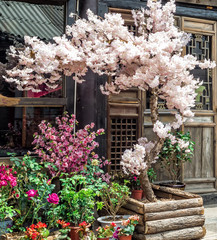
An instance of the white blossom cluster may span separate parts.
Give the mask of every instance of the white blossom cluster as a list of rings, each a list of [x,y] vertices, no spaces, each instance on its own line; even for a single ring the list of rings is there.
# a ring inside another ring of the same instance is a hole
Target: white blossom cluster
[[[141,171],[147,170],[147,163],[145,162],[145,158],[147,154],[149,154],[152,149],[154,148],[155,144],[155,142],[148,141],[148,139],[144,137],[138,139],[138,144],[134,145],[133,149],[129,149],[125,150],[122,156],[122,159],[120,163],[125,174],[126,174],[140,175]],[[156,159],[153,159],[152,163],[156,163]]]
[[[122,156],[122,159],[120,164],[122,165],[122,168],[125,174],[127,174],[140,175],[140,171],[145,170],[146,170],[147,166],[146,162],[144,162],[145,155],[146,155],[146,148],[138,144],[136,144],[133,149],[129,149],[125,150]]]

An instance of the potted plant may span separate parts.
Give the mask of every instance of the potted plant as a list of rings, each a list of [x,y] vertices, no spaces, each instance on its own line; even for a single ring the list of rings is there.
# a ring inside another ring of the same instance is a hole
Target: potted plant
[[[107,225],[103,227],[100,227],[96,229],[97,233],[97,240],[109,240],[109,238],[113,237],[113,235],[115,231],[116,224],[112,222],[111,221],[110,225]]]
[[[70,231],[71,231],[69,227],[70,225],[69,221],[68,223],[63,220],[59,220],[61,219],[57,220],[57,223],[62,226],[61,227],[59,230],[59,233],[61,234],[59,234],[57,239],[59,240],[61,239],[65,239],[69,240],[72,239],[68,236]]]
[[[120,224],[122,220],[127,218],[129,216],[125,216],[117,215],[117,213],[119,210],[126,202],[129,197],[130,193],[129,186],[128,188],[127,184],[125,180],[125,184],[121,185],[120,184],[116,182],[112,182],[108,185],[103,187],[101,191],[100,190],[100,195],[101,201],[97,201],[97,208],[100,209],[104,208],[107,212],[110,215],[108,216],[101,217],[97,219],[101,224],[103,226],[108,225],[112,222],[117,223],[115,224]]]
[[[97,240],[96,236],[94,235],[93,231],[90,230],[90,228],[91,224],[89,224],[84,221],[85,222],[80,223],[79,225],[79,229],[78,231],[79,235],[79,239],[82,240]]]
[[[131,240],[132,238],[132,236],[135,230],[135,226],[137,225],[139,220],[139,216],[137,215],[132,215],[134,216],[130,216],[127,220],[123,221],[121,226],[118,230],[118,239],[121,240]]]
[[[17,174],[12,168],[7,165],[1,165],[0,168],[0,235],[6,234],[5,233],[9,230],[13,223],[12,218],[15,214],[16,212],[14,208],[11,203],[11,202],[16,196],[15,188],[17,184],[17,179],[16,174]]]
[[[132,186],[132,192],[131,197],[137,200],[141,200],[142,199],[143,191],[141,188],[141,186],[139,178],[137,176],[133,176],[131,180]]]
[[[48,229],[47,230],[47,225],[45,223],[39,222],[36,224],[32,224],[31,226],[26,228],[25,235],[22,239],[33,240],[31,239],[44,240],[42,239],[46,240],[50,233]]]
[[[181,174],[181,166],[186,162],[190,162],[193,155],[194,149],[194,144],[195,144],[191,139],[190,133],[189,132],[185,133],[181,132],[177,131],[179,132],[172,133],[170,134],[174,137],[170,138],[166,138],[164,142],[163,146],[158,156],[159,156],[160,163],[162,168],[166,170],[169,175],[171,181],[163,183],[160,183],[160,185],[176,188],[184,189],[185,185],[184,183],[180,182]]]
[[[78,229],[79,231],[79,224],[85,221],[91,224],[94,220],[94,216],[95,199],[96,193],[92,189],[88,187],[84,176],[78,175],[71,176],[65,173],[66,174],[62,174],[60,180],[62,185],[62,189],[59,193],[61,202],[58,207],[57,205],[56,211],[58,216],[65,219],[68,222],[70,222],[70,236],[72,240],[78,240],[79,238]]]

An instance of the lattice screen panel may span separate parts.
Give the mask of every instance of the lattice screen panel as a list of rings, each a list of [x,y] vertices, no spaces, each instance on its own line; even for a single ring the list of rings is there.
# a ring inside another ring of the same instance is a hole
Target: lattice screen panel
[[[122,153],[123,154],[124,150],[133,147],[134,144],[136,144],[138,136],[138,130],[137,132],[138,126],[138,119],[136,118],[122,118],[115,117],[111,118],[111,154],[111,166],[110,170],[113,172],[117,172],[121,170],[120,163]]]
[[[196,91],[197,95],[195,105],[195,109],[198,110],[212,110],[212,70],[210,69],[201,69],[197,66],[192,72],[195,78],[199,78],[203,81],[203,85],[199,87]],[[186,54],[190,54],[196,57],[198,61],[199,60],[202,61],[205,59],[211,59],[212,57],[212,36],[205,35],[199,34],[192,34],[191,36],[191,40],[188,44],[186,48]]]

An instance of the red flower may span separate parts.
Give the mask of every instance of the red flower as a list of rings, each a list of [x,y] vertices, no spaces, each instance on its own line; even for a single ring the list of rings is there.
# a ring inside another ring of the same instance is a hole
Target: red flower
[[[37,229],[46,228],[48,226],[44,223],[40,222],[39,221],[35,227]]]
[[[112,227],[116,227],[116,224],[112,222],[111,225]]]
[[[79,224],[79,227],[85,226],[89,225],[84,221],[83,222]]]
[[[57,223],[61,225],[63,229],[64,228],[65,228],[69,226],[70,225],[69,221],[67,224],[64,220],[59,220],[61,219],[57,220]]]

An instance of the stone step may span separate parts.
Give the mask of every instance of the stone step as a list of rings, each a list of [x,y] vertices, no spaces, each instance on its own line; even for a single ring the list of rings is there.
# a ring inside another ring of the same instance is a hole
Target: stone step
[[[206,235],[203,239],[204,240],[217,240],[217,206],[215,205],[207,205],[209,206],[205,206],[205,218],[206,218],[205,222],[206,232],[207,230]]]

